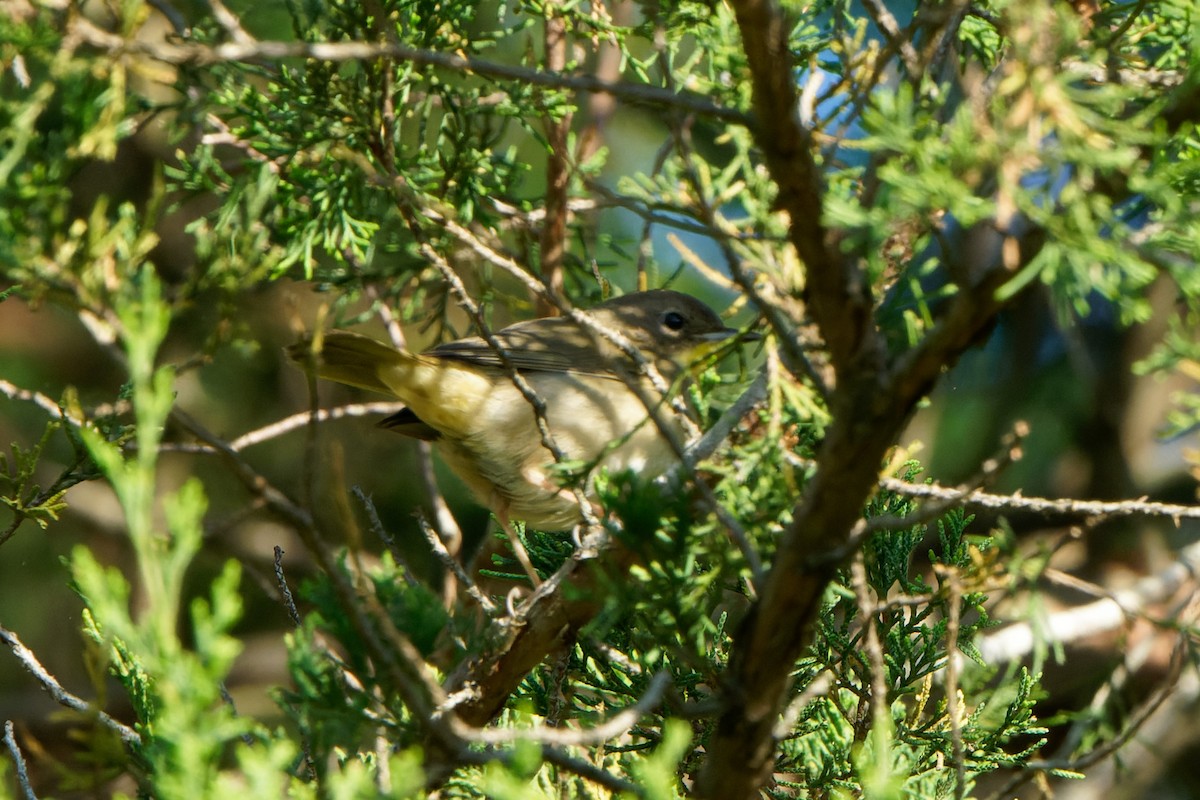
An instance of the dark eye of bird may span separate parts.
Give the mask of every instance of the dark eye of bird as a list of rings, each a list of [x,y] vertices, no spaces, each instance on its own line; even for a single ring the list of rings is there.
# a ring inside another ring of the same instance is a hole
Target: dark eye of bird
[[[683,315],[674,311],[668,311],[663,317],[663,324],[668,328],[674,331],[682,330],[685,325],[686,321]]]

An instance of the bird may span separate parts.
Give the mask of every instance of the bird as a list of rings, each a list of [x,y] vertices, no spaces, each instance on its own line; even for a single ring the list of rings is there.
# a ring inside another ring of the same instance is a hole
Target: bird
[[[290,346],[290,357],[322,378],[399,398],[407,407],[378,424],[403,435],[432,442],[445,462],[506,528],[514,518],[539,531],[569,531],[584,518],[578,496],[554,480],[554,457],[544,444],[533,402],[515,385],[514,368],[544,406],[544,420],[562,457],[617,473],[627,470],[648,478],[663,473],[677,460],[676,452],[646,407],[663,403],[668,397],[640,372],[634,359],[605,336],[585,329],[570,317],[547,317],[517,323],[492,334],[503,355],[482,336],[444,342],[418,355],[358,333],[337,330]],[[726,325],[715,311],[697,298],[674,290],[660,289],[627,294],[602,302],[588,312],[599,327],[622,334],[672,386],[701,358],[736,338],[759,338]]]

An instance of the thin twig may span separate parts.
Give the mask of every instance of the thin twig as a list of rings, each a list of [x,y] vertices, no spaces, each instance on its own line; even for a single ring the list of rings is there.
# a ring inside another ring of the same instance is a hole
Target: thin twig
[[[562,747],[596,745],[625,734],[645,715],[657,707],[670,683],[670,674],[664,670],[654,675],[647,690],[636,703],[621,710],[605,721],[589,729],[577,729],[543,726],[536,726],[529,728],[497,728],[477,729],[469,735],[474,741],[489,744],[502,744],[520,742],[534,742]]]
[[[355,403],[319,409],[314,413],[310,411],[299,412],[244,434],[227,443],[229,450],[238,453],[249,447],[267,442],[308,425],[314,418],[319,422],[367,416],[392,414],[402,409],[404,404],[393,401],[376,401],[378,402]],[[167,443],[161,446],[162,451],[213,455],[221,453],[216,447],[202,443]]]
[[[688,444],[681,463],[684,468],[694,468],[702,461],[710,457],[726,441],[733,430],[751,411],[765,401],[767,394],[767,378],[765,372],[759,374],[746,388],[734,403],[729,406],[712,426],[700,438]],[[673,468],[661,478],[666,482],[670,482],[671,476],[677,468]]]
[[[463,535],[461,529],[437,483],[432,455],[432,447],[429,442],[419,441],[417,448],[419,456],[418,473],[433,511],[436,530],[448,551],[456,557],[461,551],[463,544]]]
[[[631,795],[638,798],[646,798],[646,790],[637,784],[619,777],[586,760],[572,756],[555,747],[543,746],[540,751],[542,760],[581,777],[607,789],[615,796]],[[514,757],[514,751],[490,748],[483,750],[469,750],[461,753],[462,764],[482,765],[494,762],[510,763]]]
[[[22,643],[16,634],[0,625],[0,641],[7,645],[21,664],[38,682],[54,701],[63,706],[88,716],[94,716],[97,721],[105,727],[114,732],[128,745],[141,744],[141,737],[136,731],[113,718],[67,690],[44,667],[33,652]]]
[[[955,794],[956,800],[963,800],[967,789],[965,757],[962,729],[962,725],[966,716],[959,690],[959,664],[953,656],[958,650],[958,642],[961,626],[961,597],[962,591],[959,572],[951,567],[944,575],[948,590],[947,609],[946,648],[951,657],[947,663],[945,676],[946,684],[947,714],[949,719],[952,747],[952,756],[956,779]]]
[[[279,590],[290,619],[296,628],[302,627],[302,620],[295,603],[294,597],[286,580],[283,569],[282,562],[284,551],[277,544],[274,548],[274,572]]]
[[[447,549],[441,537],[430,525],[423,514],[418,513],[417,518],[419,527],[426,538],[435,556],[444,567],[449,570],[469,595],[478,602],[488,616],[495,616],[499,610],[495,604],[477,585],[459,562]]]
[[[775,730],[775,739],[782,740],[793,735],[797,721],[804,710],[816,698],[826,697],[834,686],[834,673],[829,670],[825,670],[815,677],[801,693],[791,700],[780,718]]]
[[[404,579],[408,585],[413,586],[418,584],[413,571],[408,564],[407,559],[396,543],[395,538],[387,529],[379,516],[378,511],[373,501],[363,490],[360,486],[356,485],[350,488],[353,496],[357,499],[366,515],[371,533],[384,543],[398,566],[399,564]]]
[[[18,783],[22,790],[25,800],[37,800],[37,796],[31,785],[24,758],[16,741],[14,733],[14,726],[12,720],[6,720],[4,726],[4,742],[9,751],[15,766]]]
[[[878,0],[864,0],[863,7],[871,17],[892,48],[899,53],[904,64],[910,80],[918,80],[922,71],[919,57],[909,37],[900,29],[897,21],[887,6]]]
[[[253,45],[256,41],[242,26],[238,17],[225,6],[221,0],[206,0],[212,12],[213,16],[235,43],[242,45]]]
[[[239,716],[235,701],[223,680],[218,685],[220,695],[223,701],[228,707],[233,717]],[[254,746],[256,742],[255,736],[248,732],[242,732],[239,737],[243,743],[249,746]]]
[[[53,417],[70,423],[78,427],[83,422],[65,414],[60,404],[52,398],[42,393],[22,388],[4,379],[0,379],[0,393],[11,399],[21,400],[33,403]]]
[[[961,507],[966,499],[984,487],[992,484],[1003,471],[1023,457],[1022,445],[1029,432],[1029,425],[1024,421],[1017,421],[1014,425],[1012,431],[1003,438],[999,454],[983,462],[976,475],[959,486],[948,496],[936,498],[924,504],[915,511],[904,515],[882,515],[864,521],[864,535],[885,530],[902,530],[937,519],[953,508]]]
[[[1025,513],[1086,519],[1091,518],[1106,518],[1145,517],[1170,519],[1178,525],[1182,520],[1200,520],[1200,505],[1188,505],[1154,502],[1144,498],[1108,501],[1023,496],[1019,493],[997,494],[978,490],[963,494],[960,487],[948,487],[934,482],[916,483],[892,477],[881,477],[878,484],[881,488],[909,497],[954,501],[949,507],[956,506],[999,513]],[[792,465],[806,469],[815,469],[818,462],[790,453],[786,458]]]
[[[879,736],[883,736],[891,724],[890,709],[890,694],[886,663],[873,609],[876,604],[872,599],[863,555],[860,551],[850,565],[851,577],[860,613],[860,624],[864,634],[864,647],[869,668],[870,690],[871,729]]]
[[[1145,499],[1107,501],[1028,497],[1017,494],[1006,495],[975,491],[964,495],[956,488],[934,484],[917,484],[894,478],[881,478],[880,487],[908,496],[939,499],[955,499],[956,503],[964,507],[1003,513],[1020,512],[1078,518],[1103,518],[1145,517],[1166,518],[1178,522],[1183,519],[1200,520],[1200,506],[1152,502]]]

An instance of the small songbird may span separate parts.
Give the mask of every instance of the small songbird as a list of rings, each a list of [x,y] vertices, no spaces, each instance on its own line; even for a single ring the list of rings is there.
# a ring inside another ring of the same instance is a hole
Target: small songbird
[[[548,468],[555,460],[543,443],[533,407],[492,345],[477,336],[442,344],[417,355],[355,333],[329,332],[317,343],[304,341],[288,349],[293,360],[314,365],[318,377],[387,394],[408,406],[380,424],[407,436],[433,441],[447,463],[506,527],[509,519],[523,520],[533,528],[550,531],[570,529],[582,519],[576,495],[559,487]],[[568,316],[520,322],[493,334],[509,361],[544,403],[547,426],[564,457],[618,472],[628,469],[647,476],[659,475],[673,464],[677,457],[628,381],[637,381],[652,404],[665,400],[624,351],[601,335],[584,329]],[[671,383],[696,361],[737,335],[710,307],[688,295],[669,290],[654,290],[613,298],[588,312],[601,327],[622,334]]]

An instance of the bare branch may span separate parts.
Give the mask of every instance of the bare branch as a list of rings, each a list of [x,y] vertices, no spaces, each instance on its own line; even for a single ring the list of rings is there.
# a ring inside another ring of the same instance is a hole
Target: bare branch
[[[800,123],[797,91],[788,38],[792,25],[777,4],[768,0],[741,0],[732,3],[752,76],[755,117],[753,131],[778,189],[777,205],[789,214],[789,237],[806,268],[805,298],[830,352],[831,361],[839,375],[867,352],[880,359],[883,352],[872,327],[870,288],[853,262],[841,255],[836,236],[824,226],[823,179],[814,159],[811,135]]]
[[[279,590],[290,619],[294,627],[299,628],[302,624],[302,619],[297,609],[293,595],[287,583],[283,570],[282,562],[284,551],[280,546],[274,546],[274,572]]]
[[[1174,562],[1158,573],[1140,579],[1131,588],[1111,593],[1109,597],[1054,613],[1034,622],[1017,622],[982,637],[977,643],[980,654],[987,662],[1002,663],[1023,658],[1032,653],[1037,643],[1062,644],[1117,630],[1126,625],[1131,616],[1145,616],[1147,607],[1162,602],[1173,595],[1189,582],[1195,582],[1200,574],[1200,543],[1185,547]]]
[[[552,293],[561,296],[564,288],[564,259],[566,248],[568,213],[568,193],[570,178],[567,141],[573,114],[568,110],[557,119],[547,114],[545,121],[547,145],[545,211],[545,220],[541,229],[539,254],[542,280]],[[560,14],[555,12],[552,3],[547,5],[547,14],[544,24],[545,68],[549,73],[561,73],[566,69],[568,42],[566,23]],[[554,313],[557,309],[543,296],[538,296],[539,310],[542,315]]]
[[[15,766],[18,783],[22,790],[25,800],[38,800],[30,782],[24,758],[16,741],[14,733],[14,727],[11,720],[6,720],[4,726],[4,733],[3,740],[10,753]]]
[[[946,648],[951,657],[946,669],[947,714],[949,718],[951,733],[953,765],[956,777],[955,796],[956,800],[963,800],[967,787],[962,725],[968,714],[962,705],[963,701],[959,689],[960,665],[953,660],[958,651],[961,616],[961,603],[962,589],[959,573],[954,568],[947,568],[943,575],[949,588],[946,639]]]
[[[693,469],[702,461],[710,457],[726,440],[735,428],[749,413],[767,398],[767,378],[765,373],[761,373],[746,388],[735,402],[727,408],[713,425],[700,438],[688,444],[681,463],[655,480],[660,485],[665,486],[674,481],[681,469]]]
[[[861,625],[864,635],[863,642],[870,674],[870,705],[872,728],[877,736],[886,735],[890,721],[890,701],[885,658],[874,611],[876,604],[872,599],[863,556],[860,552],[853,560],[850,567],[851,581],[856,595]]]
[[[59,403],[49,396],[42,393],[25,389],[5,380],[0,378],[0,393],[11,399],[21,400],[33,403],[56,419],[60,419],[72,423],[77,427],[83,423],[64,414]]]
[[[863,6],[887,40],[889,46],[898,51],[904,63],[910,79],[916,80],[920,76],[921,70],[920,58],[911,41],[900,28],[896,19],[889,9],[879,0],[864,0]]]
[[[238,453],[249,447],[267,442],[310,424],[314,419],[319,422],[376,415],[392,414],[402,409],[404,404],[394,401],[361,402],[319,409],[315,413],[308,411],[300,412],[241,435],[227,443],[228,450]],[[205,454],[219,454],[220,450],[214,446],[202,443],[167,443],[162,446],[163,451]]]
[[[227,8],[221,0],[206,0],[214,17],[234,42],[241,45],[253,45],[255,40],[242,26],[238,17]]]
[[[571,644],[577,631],[598,613],[603,601],[596,595],[604,580],[598,557],[606,550],[605,565],[619,571],[632,560],[632,555],[622,548],[613,547],[610,534],[600,527],[585,533],[571,558],[517,606],[509,616],[495,620],[485,636],[496,643],[481,659],[462,664],[445,682],[447,696],[458,698],[453,711],[468,725],[479,726],[489,722],[504,707],[510,694],[527,674],[549,654]],[[572,588],[569,593],[561,591],[567,583]]]
[[[89,717],[93,717],[102,725],[115,733],[128,745],[141,744],[141,737],[136,731],[113,718],[67,690],[44,667],[33,652],[22,643],[16,634],[0,626],[0,642],[6,644],[24,668],[32,675],[55,702]]]
[[[1030,513],[1048,516],[1059,516],[1070,519],[1090,518],[1158,517],[1175,521],[1200,519],[1200,506],[1153,502],[1143,499],[1108,501],[1031,497],[990,493],[978,490],[963,494],[959,488],[944,487],[937,484],[917,484],[893,478],[882,478],[879,486],[905,496],[930,498],[940,501],[949,501],[948,506],[960,505],[967,508],[1002,513]]]
[[[618,777],[591,762],[570,755],[557,748],[542,746],[540,755],[543,760],[605,788],[615,795],[629,795],[640,798],[646,796],[646,792],[641,786]],[[465,764],[485,764],[497,761],[504,762],[512,762],[513,752],[489,749],[483,751],[469,750],[461,752],[461,761]]]
[[[476,600],[489,616],[494,616],[498,610],[494,602],[483,592],[479,588],[459,562],[447,549],[438,533],[434,531],[423,515],[417,515],[419,526],[437,559],[457,580],[472,598]]]
[[[385,544],[396,563],[402,567],[402,575],[407,584],[412,586],[418,583],[404,555],[398,547],[394,537],[389,532],[380,517],[373,501],[358,485],[351,487],[351,492],[362,508],[366,516],[370,531],[378,539]]]
[[[605,721],[589,729],[576,729],[542,726],[530,728],[503,728],[474,730],[468,737],[475,741],[491,744],[498,744],[530,741],[558,746],[574,746],[597,745],[627,733],[642,717],[658,706],[671,680],[669,672],[661,671],[654,675],[647,690],[636,703],[623,709]]]
[[[977,475],[933,501],[924,504],[914,511],[903,516],[887,515],[860,519],[855,525],[845,544],[839,548],[825,553],[822,557],[839,561],[856,551],[859,545],[874,533],[885,530],[902,530],[927,523],[942,516],[950,510],[962,507],[968,497],[993,481],[1007,467],[1022,457],[1021,445],[1028,432],[1028,424],[1019,420],[1014,426],[1014,430],[1004,438],[999,455],[984,462]]]

